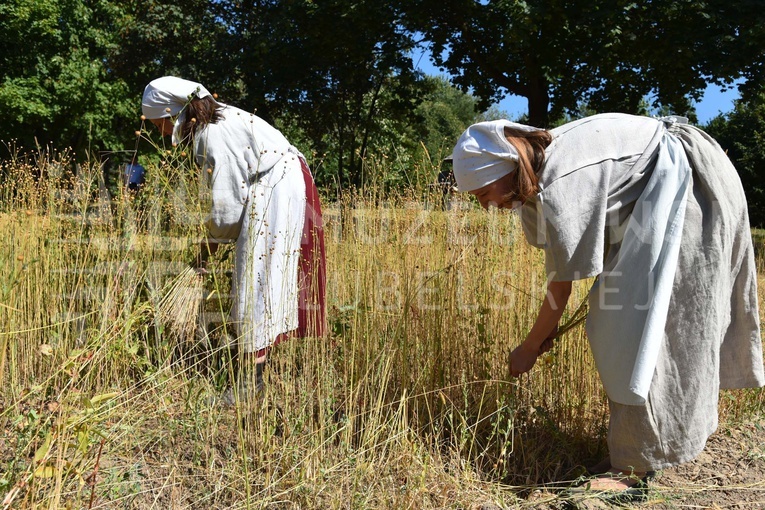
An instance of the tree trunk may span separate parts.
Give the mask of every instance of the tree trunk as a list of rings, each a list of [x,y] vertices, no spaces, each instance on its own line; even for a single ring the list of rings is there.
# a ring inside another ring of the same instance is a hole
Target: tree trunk
[[[529,86],[528,102],[529,120],[529,124],[536,127],[546,128],[548,124],[548,114],[549,102],[548,83],[543,79],[535,79]]]
[[[380,92],[384,82],[384,76],[380,76],[374,91],[368,113],[363,126],[363,135],[360,148],[361,162],[360,161],[359,181],[356,186],[360,188],[363,183],[363,166],[366,156],[369,137],[376,110],[376,103],[379,97]],[[363,97],[359,100],[363,101]]]

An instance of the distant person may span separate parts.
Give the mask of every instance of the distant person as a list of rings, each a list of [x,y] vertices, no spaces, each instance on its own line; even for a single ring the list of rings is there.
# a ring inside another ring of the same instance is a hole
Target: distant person
[[[451,199],[455,189],[455,180],[452,168],[452,158],[451,155],[443,159],[441,169],[437,177],[437,184],[441,194],[441,210],[449,210],[451,205]]]
[[[588,482],[588,493],[619,500],[643,496],[651,472],[693,460],[704,449],[707,438],[717,429],[719,389],[760,387],[765,383],[757,301],[757,277],[745,196],[737,172],[717,143],[705,133],[677,118],[658,119],[620,114],[601,114],[575,121],[549,131],[501,120],[472,125],[462,134],[453,151],[454,172],[459,190],[473,193],[484,208],[491,206],[519,211],[527,242],[545,251],[548,291],[531,331],[511,355],[511,374],[516,377],[532,369],[538,356],[551,348],[574,280],[598,276],[590,292],[586,330],[597,368],[610,402],[609,456],[593,472],[604,472]]]
[[[209,174],[213,205],[206,225],[210,236],[202,245],[198,266],[204,271],[208,253],[216,251],[219,242],[237,240],[232,294],[234,301],[231,313],[244,363],[245,375],[222,395],[224,403],[230,404],[253,397],[261,389],[263,368],[270,348],[288,337],[322,336],[325,330],[325,253],[321,210],[318,193],[304,157],[278,130],[251,113],[217,102],[201,84],[167,75],[150,82],[145,89],[142,101],[143,114],[166,136],[172,136],[174,143],[191,143],[198,163]]]
[[[145,170],[142,165],[135,163],[129,163],[125,165],[124,177],[128,190],[134,192],[138,192],[143,185],[145,180]]]

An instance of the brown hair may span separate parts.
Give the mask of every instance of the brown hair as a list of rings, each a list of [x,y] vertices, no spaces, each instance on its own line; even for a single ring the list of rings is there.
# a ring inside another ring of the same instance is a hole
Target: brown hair
[[[553,140],[550,132],[545,130],[526,131],[505,126],[504,134],[508,141],[516,148],[519,157],[517,169],[512,174],[513,191],[506,197],[507,202],[519,202],[524,203],[539,191],[538,176],[545,164],[545,150]]]
[[[208,124],[214,124],[223,118],[220,111],[224,108],[210,96],[202,98],[193,97],[185,107],[185,117],[181,129],[181,135],[183,140],[191,140],[197,131],[202,129]]]

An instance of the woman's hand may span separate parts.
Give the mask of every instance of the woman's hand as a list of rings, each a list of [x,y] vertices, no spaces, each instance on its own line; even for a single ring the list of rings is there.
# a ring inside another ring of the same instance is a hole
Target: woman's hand
[[[516,377],[523,373],[528,372],[533,366],[539,356],[549,351],[553,348],[555,335],[557,334],[558,328],[557,324],[553,330],[538,348],[535,354],[532,349],[525,346],[526,342],[514,350],[511,354],[511,375]]]
[[[208,265],[208,261],[207,257],[203,256],[201,250],[193,260],[189,262],[189,265],[195,270],[197,274],[201,276],[205,276],[209,274]]]
[[[554,344],[555,337],[558,331],[558,326],[557,323],[552,332],[548,336],[542,343],[539,348],[539,355],[543,354],[549,351],[553,348]]]
[[[194,261],[190,265],[195,269],[198,274],[203,276],[209,274],[208,265],[208,260],[211,254],[214,254],[218,248],[218,243],[214,243],[207,240],[200,242],[198,253]]]
[[[209,274],[209,271],[207,267],[207,261],[196,261],[192,266],[193,268],[199,276],[205,276]]]
[[[517,377],[524,373],[528,372],[534,366],[539,354],[540,349],[529,349],[525,342],[511,352],[511,374],[513,377]]]
[[[528,372],[533,366],[538,356],[550,350],[554,344],[554,338],[557,333],[559,322],[571,292],[572,283],[568,281],[553,281],[548,284],[548,292],[543,302],[534,325],[521,345],[511,353],[511,375],[516,377],[523,373]]]

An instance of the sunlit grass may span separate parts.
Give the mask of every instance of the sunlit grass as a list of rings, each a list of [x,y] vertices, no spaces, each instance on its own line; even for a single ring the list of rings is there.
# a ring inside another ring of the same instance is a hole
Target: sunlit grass
[[[227,312],[231,257],[224,249],[206,283],[205,324],[210,326],[209,337],[180,340],[157,315],[163,287],[186,267],[199,240],[205,200],[193,171],[179,151],[172,151],[147,171],[149,179],[141,196],[105,194],[99,165],[72,166],[66,154],[6,162],[2,170],[0,225],[6,241],[0,245],[0,446],[0,508],[182,508],[465,508],[483,500],[524,506],[528,487],[577,478],[583,464],[605,455],[606,406],[581,325],[567,332],[527,376],[511,379],[507,357],[531,326],[545,289],[542,253],[526,245],[514,214],[488,213],[457,197],[446,211],[439,207],[441,196],[409,192],[397,196],[347,195],[339,202],[325,201],[330,335],[325,338],[288,341],[274,350],[262,401],[233,410],[219,407],[210,400],[224,387],[235,364],[228,347],[220,342]],[[722,422],[740,419],[762,410],[762,393],[725,392]],[[583,301],[591,282],[577,282],[568,315]]]

